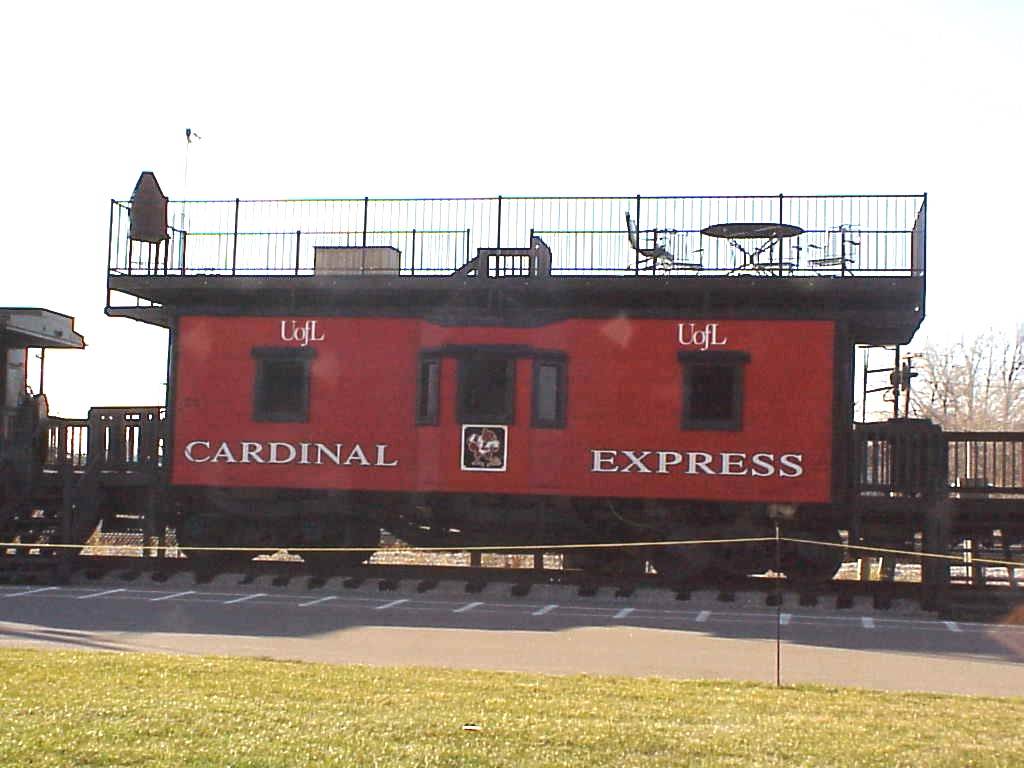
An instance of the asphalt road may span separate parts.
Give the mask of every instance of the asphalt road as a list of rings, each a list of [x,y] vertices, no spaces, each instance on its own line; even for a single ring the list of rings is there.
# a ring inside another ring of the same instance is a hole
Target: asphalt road
[[[777,621],[781,637],[781,676],[784,683],[819,683],[884,689],[1024,696],[1024,625],[944,622],[901,603],[884,612],[857,602],[852,610],[836,610],[834,606],[800,607],[788,598],[779,611],[765,606],[761,595],[740,595],[735,603],[718,602],[713,594],[695,593],[690,601],[675,601],[670,594],[653,591],[618,599],[610,593],[581,598],[568,586],[539,586],[524,597],[512,597],[507,586],[491,584],[480,594],[466,594],[462,584],[446,583],[421,594],[412,583],[394,591],[380,591],[375,583],[351,590],[334,581],[315,591],[300,585],[276,587],[262,578],[248,585],[231,575],[200,586],[185,574],[163,584],[112,579],[58,587],[0,586],[0,646],[35,646],[124,651],[241,655],[322,662],[511,670],[561,674],[579,673],[775,681]]]

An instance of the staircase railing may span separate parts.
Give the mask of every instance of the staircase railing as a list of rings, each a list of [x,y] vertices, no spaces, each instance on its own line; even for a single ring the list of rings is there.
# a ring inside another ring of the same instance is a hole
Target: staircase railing
[[[82,475],[77,481],[69,484],[65,479],[64,498],[64,533],[66,542],[73,543],[84,541],[87,536],[96,526],[100,513],[99,490],[102,462],[97,458],[87,464]]]
[[[0,529],[6,523],[22,500],[22,493],[21,484],[12,464],[0,459]]]

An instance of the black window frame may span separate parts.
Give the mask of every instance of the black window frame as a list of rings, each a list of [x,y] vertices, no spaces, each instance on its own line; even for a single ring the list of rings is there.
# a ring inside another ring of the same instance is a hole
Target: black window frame
[[[311,364],[316,355],[314,350],[307,348],[281,347],[258,347],[252,349],[252,356],[256,362],[252,399],[252,420],[256,422],[281,422],[304,423],[309,421],[311,377]],[[283,362],[291,364],[297,363],[301,364],[302,378],[299,387],[299,406],[292,409],[270,409],[265,401],[268,396],[267,385],[268,375],[267,364]]]
[[[743,408],[745,397],[745,369],[750,360],[749,353],[736,351],[680,351],[678,356],[682,371],[682,397],[680,425],[683,430],[700,430],[741,431],[743,427]],[[695,418],[692,413],[691,397],[692,393],[692,375],[699,367],[712,367],[726,368],[731,372],[732,382],[731,416],[726,419],[709,419]]]
[[[477,349],[469,349],[458,355],[458,368],[456,402],[456,416],[460,424],[498,424],[511,425],[515,423],[516,377],[517,357],[513,352],[504,350],[494,351],[482,347]],[[482,360],[493,361],[503,361],[506,367],[506,386],[502,412],[489,413],[471,410],[466,403],[468,381],[470,373],[468,366],[473,362]]]
[[[437,426],[440,422],[440,397],[442,357],[435,353],[424,353],[419,357],[416,414],[415,424],[423,426]]]
[[[567,426],[568,378],[567,374],[568,364],[567,355],[554,353],[545,354],[536,354],[533,359],[531,406],[532,413],[531,426],[535,428],[563,429]],[[541,368],[553,366],[556,370],[555,415],[553,419],[544,418],[540,413]]]

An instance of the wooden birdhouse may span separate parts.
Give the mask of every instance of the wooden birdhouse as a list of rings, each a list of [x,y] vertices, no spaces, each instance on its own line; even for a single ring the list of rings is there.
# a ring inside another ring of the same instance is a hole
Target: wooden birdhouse
[[[129,237],[133,240],[154,243],[159,243],[168,239],[168,219],[167,215],[168,199],[163,193],[154,174],[148,171],[141,174],[134,189],[131,199],[130,230]]]

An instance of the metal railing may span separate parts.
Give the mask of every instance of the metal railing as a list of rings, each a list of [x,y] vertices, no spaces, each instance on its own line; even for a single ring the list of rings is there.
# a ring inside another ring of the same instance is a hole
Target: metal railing
[[[156,245],[129,240],[131,203],[111,201],[108,272],[113,275],[314,275],[317,247],[390,247],[400,252],[398,263],[386,271],[403,275],[447,275],[466,265],[481,248],[527,248],[533,235],[542,237],[551,250],[553,275],[589,274],[642,275],[626,226],[626,212],[632,216],[645,243],[662,245],[678,260],[701,265],[689,274],[726,275],[751,267],[743,253],[744,243],[700,234],[709,225],[733,222],[781,223],[799,226],[805,233],[771,243],[758,253],[756,266],[763,274],[840,276],[915,276],[924,274],[925,197],[921,195],[773,196],[727,197],[513,197],[420,199],[244,200],[172,201],[169,205],[168,239]]]

